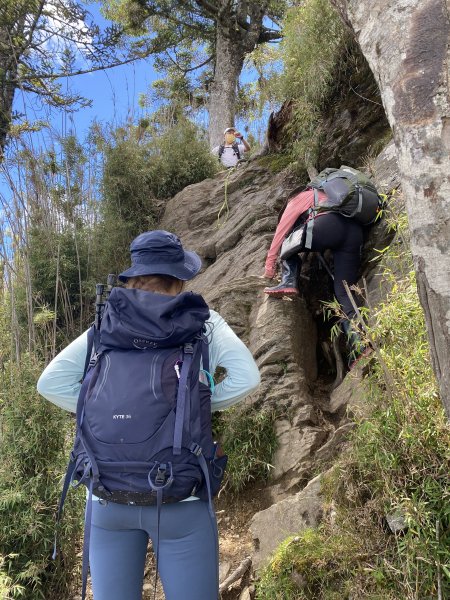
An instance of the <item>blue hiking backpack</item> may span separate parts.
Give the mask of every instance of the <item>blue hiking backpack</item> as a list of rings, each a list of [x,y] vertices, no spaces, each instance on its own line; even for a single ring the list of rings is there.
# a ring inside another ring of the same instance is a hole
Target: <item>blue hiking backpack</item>
[[[111,292],[99,327],[93,326],[88,333],[88,358],[77,405],[75,442],[70,458],[57,517],[59,521],[69,485],[76,487],[83,484],[88,488],[83,555],[83,579],[82,598],[85,598],[88,566],[90,527],[93,494],[102,500],[123,504],[157,506],[158,532],[161,505],[194,496],[208,502],[212,513],[212,498],[219,490],[227,460],[213,440],[211,424],[211,392],[209,386],[199,381],[202,371],[211,382],[205,324],[209,316],[208,306],[200,295],[187,292],[174,297],[135,289],[114,288]]]

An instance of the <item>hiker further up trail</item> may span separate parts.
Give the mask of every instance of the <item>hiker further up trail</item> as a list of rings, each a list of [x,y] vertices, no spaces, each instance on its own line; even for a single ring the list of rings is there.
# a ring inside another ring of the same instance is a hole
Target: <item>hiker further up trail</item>
[[[235,127],[229,127],[224,132],[224,138],[222,144],[212,149],[212,153],[217,156],[224,167],[228,168],[235,167],[240,160],[244,158],[244,153],[250,151],[250,146],[241,133]]]
[[[264,276],[273,279],[276,275],[278,254],[281,259],[281,282],[277,285],[265,288],[264,292],[270,296],[278,298],[286,296],[299,296],[298,281],[302,263],[299,253],[314,251],[321,255],[327,250],[332,250],[334,275],[322,259],[333,279],[335,296],[339,303],[345,316],[341,321],[342,328],[347,336],[349,348],[349,363],[353,364],[354,359],[369,350],[363,346],[356,322],[355,298],[349,296],[345,287],[345,282],[349,288],[358,282],[362,248],[364,239],[364,226],[373,223],[379,211],[380,201],[376,189],[367,177],[359,171],[346,166],[339,169],[326,169],[310,182],[306,189],[289,200],[281,216],[266,259]]]
[[[82,570],[83,580],[82,596],[84,600],[89,565],[95,600],[141,600],[148,542],[151,538],[166,600],[218,600],[218,534],[212,499],[219,490],[227,459],[212,437],[211,410],[222,410],[236,403],[259,387],[260,375],[251,353],[218,313],[210,310],[200,294],[183,291],[185,281],[193,279],[201,268],[201,258],[194,252],[184,250],[178,237],[166,231],[152,231],[141,234],[131,244],[132,266],[118,276],[125,286],[112,288],[98,324],[80,336],[52,360],[39,379],[38,392],[57,405],[77,414],[76,434],[58,513],[59,522],[66,492],[71,482],[83,483],[88,488]],[[226,370],[226,377],[215,386],[213,375],[219,365]]]

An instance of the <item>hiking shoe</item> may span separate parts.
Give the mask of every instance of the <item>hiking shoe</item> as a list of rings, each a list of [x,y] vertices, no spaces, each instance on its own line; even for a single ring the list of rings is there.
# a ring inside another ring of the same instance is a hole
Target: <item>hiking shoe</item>
[[[280,284],[273,287],[268,287],[264,288],[264,292],[270,296],[274,297],[293,296],[298,296],[299,292],[297,288]]]

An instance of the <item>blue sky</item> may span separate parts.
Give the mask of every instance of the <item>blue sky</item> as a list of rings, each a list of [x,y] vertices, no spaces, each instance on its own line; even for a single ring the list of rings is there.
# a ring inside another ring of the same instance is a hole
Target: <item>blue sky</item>
[[[15,109],[21,113],[26,114],[29,120],[44,118],[49,119],[53,127],[62,134],[63,118],[66,122],[67,129],[74,129],[78,136],[82,139],[87,132],[91,123],[95,119],[115,125],[121,124],[130,117],[134,117],[140,113],[138,102],[140,94],[148,92],[152,82],[160,76],[154,71],[152,57],[103,71],[99,71],[62,80],[64,90],[68,84],[70,89],[92,102],[91,106],[64,115],[64,111],[54,110],[46,115],[36,99],[31,98],[29,94],[17,93],[15,100]],[[101,15],[98,5],[89,4],[88,9],[97,24],[102,28],[109,23]]]
[[[140,94],[148,92],[152,82],[160,76],[154,71],[152,58],[143,60],[106,70],[69,78],[62,82],[64,91],[66,87],[92,102],[90,107],[83,108],[75,112],[68,112],[58,109],[50,109],[32,94],[17,90],[14,100],[13,110],[21,116],[14,123],[19,123],[25,119],[29,122],[44,121],[50,124],[51,134],[45,129],[39,132],[27,134],[23,136],[25,142],[36,150],[49,147],[53,143],[48,139],[68,134],[75,134],[81,142],[85,139],[90,126],[94,120],[110,124],[112,128],[122,124],[129,119],[135,120],[142,112],[138,102]],[[7,205],[13,196],[4,174],[0,170],[0,194]],[[88,9],[97,24],[103,27],[108,23],[101,15],[98,4],[89,3]],[[18,178],[14,163],[2,166],[9,169],[9,174],[16,182]],[[3,213],[0,207],[0,218]]]

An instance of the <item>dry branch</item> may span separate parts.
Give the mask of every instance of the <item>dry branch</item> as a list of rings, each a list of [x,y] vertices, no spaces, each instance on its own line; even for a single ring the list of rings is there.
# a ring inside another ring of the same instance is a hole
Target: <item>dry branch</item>
[[[243,560],[235,571],[234,571],[220,584],[219,589],[220,593],[224,592],[231,584],[243,577],[243,576],[251,566],[252,562],[251,557],[247,557],[243,559]]]

